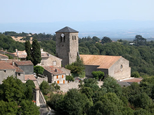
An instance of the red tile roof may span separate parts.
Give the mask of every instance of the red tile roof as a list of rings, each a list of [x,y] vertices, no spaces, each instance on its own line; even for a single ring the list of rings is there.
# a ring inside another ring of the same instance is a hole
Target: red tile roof
[[[8,58],[8,56],[1,54],[0,53],[0,57],[3,58]]]
[[[0,70],[11,69],[15,69],[13,66],[8,63],[4,61],[0,61]]]
[[[15,63],[18,65],[32,65],[34,64],[30,61],[16,61]]]
[[[30,80],[35,81],[36,79],[33,74],[29,74],[31,75],[25,75],[25,81]]]
[[[123,56],[114,56],[100,55],[81,55],[79,56],[83,59],[83,63],[86,65],[93,65],[100,66],[98,68],[108,69],[109,68],[117,61]]]
[[[23,73],[24,71],[18,67],[14,66],[14,68],[15,68],[17,73]]]
[[[60,68],[60,67],[47,66],[43,66],[44,69],[49,72],[53,74],[54,75],[65,74]]]
[[[124,80],[121,82],[137,82],[138,83],[142,81],[142,78],[132,78],[130,79]]]

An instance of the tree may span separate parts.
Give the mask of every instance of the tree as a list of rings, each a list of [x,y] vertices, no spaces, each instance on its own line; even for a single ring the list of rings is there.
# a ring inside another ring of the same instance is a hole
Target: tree
[[[40,84],[40,88],[43,94],[46,95],[48,94],[51,88],[49,84],[47,83],[49,82],[44,81]]]
[[[105,43],[111,43],[113,41],[108,37],[103,37],[104,38],[100,41],[104,44]]]
[[[93,71],[92,74],[94,78],[98,80],[99,78],[101,80],[104,76],[104,72],[100,71]]]
[[[140,76],[138,72],[136,71],[132,73],[131,76],[134,77],[139,78]]]
[[[27,115],[40,115],[39,109],[40,108],[36,106],[32,101],[28,100],[22,100],[21,105],[20,103],[20,107],[18,113],[18,114]]]
[[[43,74],[44,70],[45,69],[41,66],[34,66],[34,71],[37,75],[38,77],[38,74]]]
[[[81,87],[90,87],[93,91],[97,91],[99,88],[98,84],[97,86],[98,83],[96,79],[90,78],[88,79],[84,79],[84,85]]]
[[[15,77],[15,79],[12,75],[11,77],[8,77],[8,78],[4,80],[2,85],[3,87],[3,91],[4,99],[2,100],[9,101],[15,101],[19,102],[23,99],[25,99],[25,91],[26,89],[24,85],[21,81],[22,80],[20,80]]]
[[[85,94],[88,98],[91,98],[93,95],[94,94],[92,89],[89,87],[84,87],[80,89],[81,93]]]
[[[18,109],[19,108],[16,102],[6,102],[2,100],[0,102],[0,115],[17,115]]]
[[[104,82],[102,86],[102,88],[107,90],[107,92],[111,92],[117,94],[118,96],[122,94],[122,88],[121,87],[113,77],[106,77],[104,80]]]
[[[77,61],[76,61],[73,63],[65,66],[65,68],[69,69],[70,70],[71,70],[72,75],[75,76],[79,76],[84,77],[85,73],[84,72],[85,66],[84,68],[83,60],[78,57],[77,56]]]
[[[31,49],[31,45],[29,41],[29,40],[25,42],[25,48],[27,55],[26,60],[31,60],[33,63],[32,55],[31,57],[32,54]]]
[[[136,35],[134,41],[136,44],[137,45],[145,45],[146,43],[146,39],[144,38],[140,35]]]
[[[86,112],[87,108],[86,107],[87,105],[91,105],[90,102],[86,96],[87,95],[82,94],[76,89],[70,89],[64,97],[63,101],[62,101],[58,104],[56,109],[58,113],[65,115],[82,115]]]
[[[74,81],[74,80],[73,76],[66,76],[66,80],[69,81]]]
[[[41,62],[41,55],[40,46],[37,40],[34,40],[32,44],[32,55],[33,61],[32,61],[34,65],[36,65]]]

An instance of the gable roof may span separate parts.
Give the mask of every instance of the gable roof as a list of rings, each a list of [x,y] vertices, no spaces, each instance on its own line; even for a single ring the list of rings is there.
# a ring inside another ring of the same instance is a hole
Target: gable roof
[[[61,67],[48,66],[43,66],[44,69],[49,72],[53,74],[53,75],[66,74],[59,68]]]
[[[80,56],[83,60],[84,65],[91,65],[100,66],[97,68],[107,69],[111,67],[115,62],[119,60],[122,56],[115,56],[101,55],[80,55]]]
[[[16,65],[32,65],[34,64],[30,61],[16,61],[16,63],[15,61]]]
[[[12,65],[9,65],[11,64],[3,61],[0,61],[0,70],[3,70],[12,69],[10,70],[15,69]]]
[[[63,28],[55,32],[57,33],[66,32],[73,33],[77,33],[79,32],[71,28],[66,26],[66,27]]]

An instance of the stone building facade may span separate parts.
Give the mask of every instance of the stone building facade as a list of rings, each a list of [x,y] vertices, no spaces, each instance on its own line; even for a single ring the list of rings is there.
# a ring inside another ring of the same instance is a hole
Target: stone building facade
[[[92,74],[90,74],[94,71],[101,71],[105,73],[105,76],[109,75],[110,76],[116,79],[116,80],[129,79],[131,76],[131,68],[129,66],[129,61],[124,58],[121,56],[115,56],[99,55],[80,55],[80,56],[83,60],[85,66],[85,70],[86,76],[91,77],[92,77]]]
[[[50,83],[65,84],[66,82],[66,73],[62,71],[60,67],[48,66],[44,66],[43,65],[44,69],[43,75],[48,78],[48,82]]]
[[[57,57],[61,58],[62,60],[62,66],[64,66],[68,64],[70,64],[76,61],[78,53],[78,31],[77,31],[73,29],[68,27],[65,27],[60,30],[56,32],[56,53]]]

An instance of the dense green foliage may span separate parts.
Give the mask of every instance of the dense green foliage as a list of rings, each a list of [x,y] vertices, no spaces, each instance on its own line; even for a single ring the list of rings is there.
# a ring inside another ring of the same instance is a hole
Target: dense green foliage
[[[80,88],[79,90],[75,89],[72,89],[67,92],[68,93],[64,95],[58,94],[53,94],[48,102],[48,105],[53,108],[56,112],[57,115],[63,114],[64,115],[153,115],[154,113],[154,102],[152,101],[154,98],[153,96],[154,92],[154,77],[144,79],[141,83],[141,84],[134,83],[127,87],[122,87],[118,84],[116,80],[111,77],[105,77],[103,86],[99,87],[97,85],[97,80],[95,79],[89,78],[91,79],[85,79],[83,82],[85,83],[80,82]]]
[[[66,80],[69,81],[74,81],[74,80],[73,76],[69,76],[71,75],[67,76],[66,75]]]
[[[103,37],[104,38],[100,41],[104,44],[105,43],[111,43],[113,41],[108,37]]]
[[[100,71],[93,71],[92,74],[94,78],[98,80],[99,79],[100,81],[103,77],[104,79],[104,72]]]
[[[26,60],[33,60],[32,57],[31,45],[29,40],[25,42],[25,50],[27,54]]]
[[[0,85],[0,114],[3,115],[28,115],[26,114],[33,115],[39,115],[39,108],[32,102],[33,98],[33,91],[35,87],[33,81],[28,80],[25,84],[21,82],[22,81],[12,76],[10,77],[9,77],[2,82],[4,83]]]
[[[27,55],[26,59],[29,60],[31,60],[34,65],[36,65],[41,62],[41,55],[40,46],[37,40],[34,40],[32,44],[32,48],[29,41],[26,41],[25,44],[25,48]]]
[[[152,41],[148,41],[140,35],[136,35],[134,40],[135,44],[137,40],[137,44],[133,45],[129,45],[129,42],[125,40],[119,40],[116,42],[107,43],[103,44],[101,43],[99,38],[95,36],[91,38],[92,37],[88,37],[80,38],[79,41],[79,53],[82,54],[86,54],[105,55],[109,55],[122,56],[128,60],[130,61],[130,65],[132,72],[137,71],[139,72],[140,76],[153,75],[154,73],[154,52],[153,54],[154,48],[154,42]],[[7,32],[3,34],[0,34],[0,48],[6,49],[11,52],[15,52],[15,49],[22,50],[26,49],[25,48],[23,43],[16,42],[10,37],[5,35],[9,35],[18,34],[18,33]],[[41,47],[46,51],[54,55],[56,55],[56,50],[55,35],[41,34],[42,33],[33,35],[37,38],[34,38],[41,41],[40,44]],[[20,37],[20,34],[23,34],[23,36],[28,35],[24,33],[19,33],[19,35]],[[54,39],[50,39],[50,37],[52,38]]]
[[[51,89],[50,84],[49,86],[48,82],[44,81],[40,84],[40,89],[44,95],[47,95]]]
[[[34,58],[30,61],[32,61],[34,65],[36,65],[41,62],[41,55],[40,46],[37,40],[34,40],[32,44],[32,58]]]
[[[9,52],[15,52],[15,49],[20,49],[22,51],[25,49],[24,44],[19,42],[14,41],[10,36],[6,36],[2,34],[0,34],[0,49],[2,49],[3,47],[3,49],[8,51]]]
[[[34,66],[34,71],[37,75],[38,77],[38,74],[43,74],[44,70],[45,69],[41,66]]]
[[[69,69],[69,71],[70,69],[73,76],[77,76],[84,77],[85,75],[84,69],[85,69],[83,62],[83,61],[81,58],[80,60],[78,56],[77,59],[78,60],[73,63],[65,66],[65,68]]]

